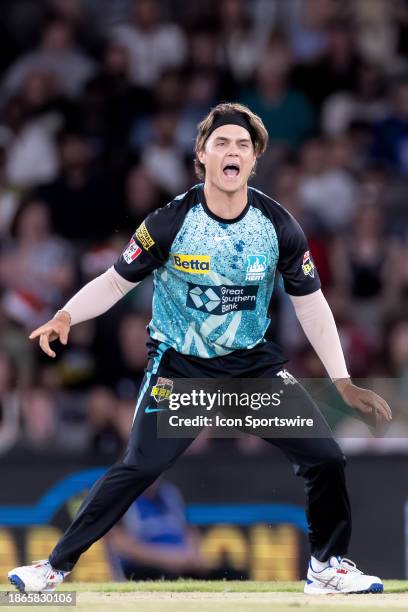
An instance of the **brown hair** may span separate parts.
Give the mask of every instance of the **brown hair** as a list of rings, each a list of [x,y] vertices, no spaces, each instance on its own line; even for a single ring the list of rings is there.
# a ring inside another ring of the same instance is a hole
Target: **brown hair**
[[[245,115],[253,131],[254,135],[253,139],[255,154],[258,159],[265,151],[268,141],[268,133],[261,118],[244,105],[237,103],[228,103],[219,104],[211,110],[209,114],[199,123],[195,146],[195,153],[204,149],[206,141],[210,134],[215,118],[220,115],[231,113],[241,113]],[[202,181],[205,177],[205,167],[198,159],[197,154],[194,163],[195,171],[198,178]]]

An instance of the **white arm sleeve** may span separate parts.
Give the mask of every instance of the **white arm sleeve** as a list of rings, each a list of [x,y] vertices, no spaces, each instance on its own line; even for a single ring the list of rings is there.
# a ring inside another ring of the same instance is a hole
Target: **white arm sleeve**
[[[297,317],[307,338],[319,357],[328,373],[332,379],[345,378],[349,377],[337,329],[331,309],[320,289],[310,294],[303,296],[289,296],[294,306]]]
[[[88,283],[78,292],[71,298],[61,310],[68,312],[71,317],[71,325],[95,318],[108,310],[126,294],[140,283],[133,283],[128,281],[118,274],[113,266],[105,272]]]

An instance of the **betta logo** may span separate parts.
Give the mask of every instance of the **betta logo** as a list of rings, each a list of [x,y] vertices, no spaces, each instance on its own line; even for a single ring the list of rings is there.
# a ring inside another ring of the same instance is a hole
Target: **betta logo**
[[[210,271],[210,256],[206,255],[195,255],[173,254],[173,266],[178,270],[192,274],[208,274]]]
[[[314,278],[314,271],[315,267],[310,255],[310,251],[306,251],[303,256],[303,258],[302,269],[305,276],[307,275],[311,277],[312,278]]]

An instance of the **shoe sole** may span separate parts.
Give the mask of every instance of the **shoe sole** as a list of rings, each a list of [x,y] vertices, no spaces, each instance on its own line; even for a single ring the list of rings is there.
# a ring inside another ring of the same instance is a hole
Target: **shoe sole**
[[[305,589],[304,588],[304,593],[310,595],[340,595],[363,594],[378,594],[383,593],[384,589],[383,584],[379,583],[372,583],[367,589],[358,591],[345,591],[327,590],[323,589],[319,590],[315,589],[305,590],[309,585],[306,585]]]

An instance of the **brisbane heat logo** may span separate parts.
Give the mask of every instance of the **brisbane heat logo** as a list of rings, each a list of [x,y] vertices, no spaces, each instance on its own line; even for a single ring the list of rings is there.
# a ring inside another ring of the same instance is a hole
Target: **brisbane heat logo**
[[[173,266],[178,270],[192,274],[208,274],[210,271],[210,256],[206,255],[196,255],[172,254],[173,262]]]
[[[245,281],[256,281],[263,280],[266,272],[267,266],[266,255],[247,255],[247,264]]]

